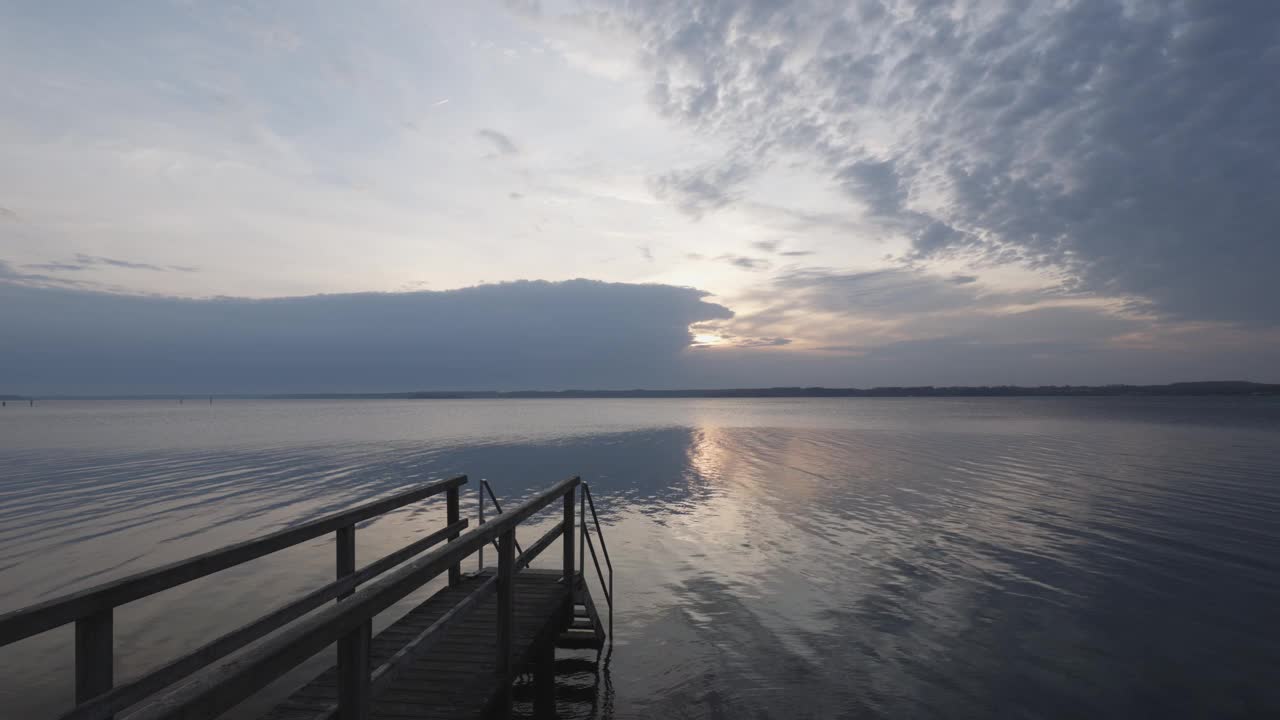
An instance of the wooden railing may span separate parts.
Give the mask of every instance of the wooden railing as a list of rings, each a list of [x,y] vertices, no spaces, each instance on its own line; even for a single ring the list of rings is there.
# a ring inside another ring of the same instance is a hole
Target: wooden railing
[[[215,718],[335,641],[347,647],[348,663],[339,665],[339,703],[333,711],[344,720],[366,720],[374,692],[384,687],[410,660],[421,655],[441,632],[492,593],[497,594],[497,672],[499,684],[497,715],[506,716],[510,711],[514,614],[514,574],[559,537],[563,543],[563,578],[567,584],[577,581],[574,567],[575,491],[581,480],[572,476],[479,526],[463,533],[452,542],[390,572],[345,599],[287,627],[228,662],[218,665],[140,706],[129,720],[158,720],[162,718],[204,719]],[[497,573],[378,669],[370,669],[371,618],[496,538],[499,558]],[[520,523],[562,497],[564,519],[516,558],[515,529]]]
[[[119,711],[128,708],[293,621],[329,601],[352,597],[357,587],[446,539],[455,544],[469,524],[460,517],[459,487],[468,481],[465,475],[436,482],[270,534],[44,602],[0,616],[0,647],[70,623],[75,623],[75,708],[61,717],[65,720],[107,720]],[[336,580],[124,685],[113,687],[113,615],[116,607],[331,533],[336,533]],[[447,526],[355,571],[355,530],[357,523],[441,493],[446,494]],[[367,622],[364,636],[344,637],[339,650],[340,666],[359,666],[362,651],[367,665]],[[451,585],[461,582],[460,563],[456,561],[440,566],[448,571]]]

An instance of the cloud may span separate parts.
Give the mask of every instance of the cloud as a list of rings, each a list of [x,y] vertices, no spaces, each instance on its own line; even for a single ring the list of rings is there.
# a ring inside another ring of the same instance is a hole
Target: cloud
[[[744,162],[731,162],[722,164],[669,172],[652,179],[651,186],[657,197],[670,200],[688,215],[696,218],[730,203],[737,199],[737,188],[750,176],[750,166]]]
[[[1280,323],[1280,290],[1271,275],[1280,262],[1280,204],[1271,201],[1280,182],[1280,83],[1280,4],[1095,0],[1064,3],[920,3],[892,0],[845,3],[805,2],[737,3],[696,0],[627,4],[623,10],[605,2],[606,14],[639,37],[653,107],[664,116],[735,148],[731,157],[661,181],[679,208],[704,214],[737,200],[742,183],[782,154],[804,156],[869,217],[910,242],[915,259],[926,261],[953,255],[1053,269],[1080,289],[1102,296],[1142,298],[1167,317],[1272,325]]]
[[[871,161],[862,160],[853,162],[837,171],[834,176],[848,193],[868,204],[874,216],[896,217],[902,210],[906,201],[906,190],[899,174],[891,161]]]
[[[36,263],[24,264],[23,267],[30,269],[48,271],[79,271],[84,270],[89,266],[85,264],[60,262],[55,262],[51,261],[46,263]]]
[[[790,344],[793,340],[783,337],[752,337],[748,338],[734,338],[733,344],[738,347],[780,347]]]
[[[770,267],[770,263],[764,259],[726,254],[717,257],[716,259],[745,270],[758,271],[766,270]]]
[[[801,257],[814,254],[813,251],[803,250],[781,250],[782,242],[778,240],[762,240],[751,242],[751,248],[764,252],[775,254],[782,257]]]
[[[818,267],[786,271],[736,300],[754,309],[718,324],[717,331],[726,336],[802,338],[803,349],[864,355],[877,348],[908,343],[945,340],[997,346],[1055,342],[1079,352],[1087,348],[1101,349],[1127,336],[1152,328],[1152,320],[1064,289],[1007,290],[989,286],[970,276],[943,276],[911,268],[896,268],[855,273]],[[933,358],[940,370],[947,364],[946,356]]]
[[[509,156],[519,154],[520,151],[517,145],[506,135],[498,131],[486,128],[478,131],[478,136],[490,142],[499,154]]]
[[[942,311],[968,310],[1029,304],[1047,299],[1049,295],[1040,291],[1013,293],[982,288],[972,283],[960,283],[918,270],[901,268],[873,271],[847,272],[824,269],[801,269],[778,275],[762,293],[769,296],[785,295],[785,303],[815,312],[868,315],[885,318]]]
[[[33,392],[186,392],[457,389],[468,388],[536,388],[664,386],[692,341],[689,324],[731,318],[727,308],[704,301],[706,293],[688,288],[575,280],[562,282],[524,281],[436,292],[326,295],[260,300],[229,298],[198,300],[74,291],[0,282],[0,337],[23,338],[0,348],[0,365],[10,386]],[[0,281],[13,279],[16,273],[0,264]]]
[[[69,271],[81,271],[96,266],[105,266],[125,269],[144,270],[159,272],[180,272],[189,273],[198,272],[199,268],[193,266],[173,265],[159,265],[77,253],[72,262],[52,261],[41,263],[24,264],[26,268],[48,271],[62,272]]]
[[[4,260],[0,260],[0,286],[8,285],[13,286],[37,288],[60,288],[115,292],[121,288],[88,280],[59,277],[42,273],[21,272]],[[24,265],[23,268],[40,269],[66,270],[55,263],[47,264]],[[81,266],[71,266],[78,270]]]

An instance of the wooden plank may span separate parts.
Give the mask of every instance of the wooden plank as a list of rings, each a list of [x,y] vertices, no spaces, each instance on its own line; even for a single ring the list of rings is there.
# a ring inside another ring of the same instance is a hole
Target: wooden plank
[[[496,590],[497,578],[493,577],[483,582],[465,598],[447,611],[409,641],[379,667],[375,677],[375,681],[379,689],[389,686],[397,675],[408,663],[424,654],[435,644],[447,638],[446,634],[452,625],[461,625],[463,620],[467,620],[472,609],[490,596]]]
[[[216,550],[0,615],[0,647],[102,611],[127,603],[295,545],[347,526],[459,486],[467,481],[466,475],[433,483],[273,533]]]

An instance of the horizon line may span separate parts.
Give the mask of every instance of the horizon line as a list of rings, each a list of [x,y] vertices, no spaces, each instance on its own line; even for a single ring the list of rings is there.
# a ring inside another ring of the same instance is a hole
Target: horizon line
[[[868,387],[840,387],[785,385],[744,387],[654,389],[650,388],[596,389],[569,388],[552,390],[541,389],[499,390],[486,389],[449,390],[258,392],[53,393],[43,394],[0,393],[0,399],[7,401],[53,400],[172,399],[447,399],[523,398],[660,396],[667,397],[711,397],[724,396],[761,397],[855,396],[872,394],[884,396],[934,394],[944,395],[1087,394],[1122,394],[1126,391],[1172,394],[1249,394],[1260,392],[1280,394],[1280,384],[1243,380],[1199,380],[1152,384],[1115,383],[1099,384],[982,385],[887,385]]]

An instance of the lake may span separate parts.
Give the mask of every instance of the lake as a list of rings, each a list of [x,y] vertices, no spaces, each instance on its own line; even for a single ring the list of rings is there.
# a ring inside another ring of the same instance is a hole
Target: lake
[[[588,672],[563,678],[562,716],[631,718],[1024,717],[1260,717],[1280,711],[1280,398],[1118,398],[664,399],[344,401],[48,401],[0,409],[0,612],[192,555],[432,479],[468,473],[463,515],[475,517],[475,485],[484,477],[511,503],[565,476],[580,475],[592,485],[616,568],[616,638],[598,684]],[[117,680],[134,676],[332,578],[332,539],[327,537],[121,608],[116,617]],[[0,649],[0,717],[50,717],[71,706],[71,630],[66,628]],[[367,562],[443,525],[443,504],[427,502],[382,517],[357,531],[360,563]],[[313,673],[332,660],[326,653],[296,673]]]

